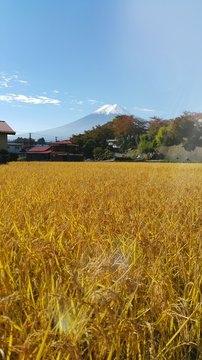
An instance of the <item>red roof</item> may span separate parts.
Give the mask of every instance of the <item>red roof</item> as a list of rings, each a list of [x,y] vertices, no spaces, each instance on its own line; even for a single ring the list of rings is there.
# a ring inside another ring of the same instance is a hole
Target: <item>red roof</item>
[[[51,150],[50,146],[35,146],[26,151],[29,153],[45,153],[43,152],[47,153],[50,153],[51,151]]]
[[[0,119],[0,133],[3,133],[11,135],[15,135],[15,131],[4,121],[1,121]]]

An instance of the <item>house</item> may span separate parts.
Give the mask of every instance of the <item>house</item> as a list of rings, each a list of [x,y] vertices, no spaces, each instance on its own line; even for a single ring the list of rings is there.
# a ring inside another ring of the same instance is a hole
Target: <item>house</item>
[[[7,136],[8,135],[15,135],[15,131],[4,121],[0,120],[0,150],[6,150],[8,149]]]
[[[24,144],[23,143],[13,142],[8,142],[8,144],[7,149],[9,153],[16,154],[21,154],[19,153],[23,152],[23,148]]]
[[[83,161],[83,155],[79,153],[79,146],[75,144],[68,140],[64,140],[66,141],[61,141],[55,142],[51,144],[51,151],[52,149],[51,156],[51,160],[54,161]]]
[[[65,140],[67,141],[60,141],[49,144],[51,145],[41,146],[35,146],[26,151],[26,157],[28,161],[83,161],[83,155],[78,153],[78,145],[73,144],[71,141]]]
[[[107,142],[108,146],[111,151],[116,151],[120,149],[120,145],[118,145],[118,140],[116,139],[108,139]]]
[[[29,161],[50,161],[51,157],[50,158],[51,150],[50,146],[46,145],[48,146],[36,146],[32,147],[26,151],[26,159]]]

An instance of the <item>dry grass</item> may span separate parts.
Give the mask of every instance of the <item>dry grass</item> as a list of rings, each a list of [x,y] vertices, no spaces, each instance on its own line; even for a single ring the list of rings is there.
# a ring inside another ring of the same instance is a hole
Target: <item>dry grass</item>
[[[202,165],[90,163],[77,164],[65,163],[11,163],[0,167],[0,347],[4,352],[7,360],[16,359],[23,360],[32,359],[41,360],[89,359],[124,360],[164,359],[169,360],[200,359],[202,343],[202,211]]]

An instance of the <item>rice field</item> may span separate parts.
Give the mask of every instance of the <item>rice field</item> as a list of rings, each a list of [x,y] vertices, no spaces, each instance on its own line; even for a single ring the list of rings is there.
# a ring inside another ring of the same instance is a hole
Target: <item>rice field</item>
[[[150,360],[163,359],[170,360],[202,359],[202,164],[92,163],[11,163],[0,167],[0,359],[72,360],[82,359],[115,360]]]

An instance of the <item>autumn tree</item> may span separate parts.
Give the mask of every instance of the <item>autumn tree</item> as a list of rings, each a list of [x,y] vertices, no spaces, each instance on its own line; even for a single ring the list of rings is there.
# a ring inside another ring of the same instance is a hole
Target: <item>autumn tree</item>
[[[146,131],[146,127],[145,122],[131,116],[125,115],[124,115],[116,117],[113,121],[114,131],[115,138],[119,140],[119,144],[121,145],[122,150],[125,150],[131,147],[133,147],[137,146],[139,139],[140,135],[141,135]]]
[[[163,120],[162,118],[156,117],[152,117],[150,121],[148,121],[148,127],[147,131],[148,135],[149,135],[154,139],[158,132],[160,128],[167,125],[169,121],[167,120]]]

